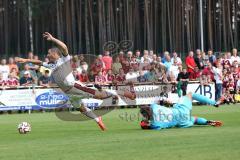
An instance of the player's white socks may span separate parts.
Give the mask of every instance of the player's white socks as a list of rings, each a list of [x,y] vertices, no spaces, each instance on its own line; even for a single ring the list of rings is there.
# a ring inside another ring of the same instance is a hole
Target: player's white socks
[[[81,113],[85,115],[88,117],[95,120],[97,122],[99,122],[99,118],[98,117],[93,111],[86,107],[85,106],[86,111]]]

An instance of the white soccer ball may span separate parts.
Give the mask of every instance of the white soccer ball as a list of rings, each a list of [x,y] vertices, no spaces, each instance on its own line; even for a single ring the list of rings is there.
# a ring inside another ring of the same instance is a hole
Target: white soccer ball
[[[31,125],[27,122],[21,122],[18,126],[18,132],[21,134],[25,134],[31,131]]]

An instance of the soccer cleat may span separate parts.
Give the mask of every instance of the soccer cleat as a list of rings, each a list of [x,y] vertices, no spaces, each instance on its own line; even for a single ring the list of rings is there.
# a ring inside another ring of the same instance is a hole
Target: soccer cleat
[[[99,119],[99,121],[97,123],[101,130],[104,131],[106,130],[106,128],[102,120],[102,117],[98,117]]]
[[[222,126],[222,122],[220,121],[211,121],[210,120],[209,125],[216,127],[221,127]]]
[[[224,101],[226,99],[222,96],[223,97],[220,97],[217,101],[214,106],[218,108],[220,104],[221,105]]]

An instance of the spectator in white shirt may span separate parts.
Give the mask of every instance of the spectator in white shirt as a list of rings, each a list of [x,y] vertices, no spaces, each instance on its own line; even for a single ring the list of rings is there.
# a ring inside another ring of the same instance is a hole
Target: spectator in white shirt
[[[135,72],[134,72],[133,68],[130,68],[128,73],[126,75],[126,81],[129,82],[138,82],[138,79],[137,79],[139,75],[139,73]]]
[[[170,77],[171,81],[176,81],[179,73],[179,67],[177,59],[176,59],[172,62],[174,63],[170,66],[169,71],[169,75],[168,76]]]
[[[214,66],[212,70],[214,74],[214,77],[216,85],[216,90],[215,99],[218,100],[222,95],[222,85],[223,83],[222,78],[223,80],[222,73],[222,67],[220,63],[218,63],[217,66],[217,68],[215,67]]]
[[[147,59],[149,62],[150,63],[151,62],[151,58],[150,58],[148,50],[144,50],[144,54],[142,58],[141,56],[141,63],[145,63],[143,62]]]
[[[171,59],[172,65],[176,59],[177,63],[177,65],[181,65],[182,63],[182,61],[180,57],[177,56],[179,55],[175,52],[173,52],[173,57]]]
[[[238,52],[236,48],[235,47],[232,51],[232,55],[231,60],[232,62],[237,61],[239,65],[240,63],[240,57],[238,56]]]
[[[3,80],[7,80],[10,72],[9,66],[7,65],[6,64],[6,59],[2,59],[1,62],[0,69],[0,73],[2,73],[3,79]]]

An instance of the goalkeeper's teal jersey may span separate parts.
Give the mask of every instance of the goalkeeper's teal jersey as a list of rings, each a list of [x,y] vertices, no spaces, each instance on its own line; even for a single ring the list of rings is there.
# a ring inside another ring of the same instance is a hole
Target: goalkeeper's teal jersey
[[[157,129],[157,130],[166,128],[177,127],[183,128],[190,127],[194,125],[194,123],[191,118],[192,103],[190,99],[186,97],[183,97],[180,101],[180,102],[174,105],[173,108],[169,108],[155,104],[152,104],[151,107],[152,113],[152,117],[150,121],[151,123],[151,129]]]
[[[152,104],[151,106],[152,112],[152,117],[150,121],[151,123],[151,129],[155,129],[157,130],[167,128],[175,127],[177,124],[177,123],[174,119],[174,114],[172,109],[161,106],[156,104]]]

